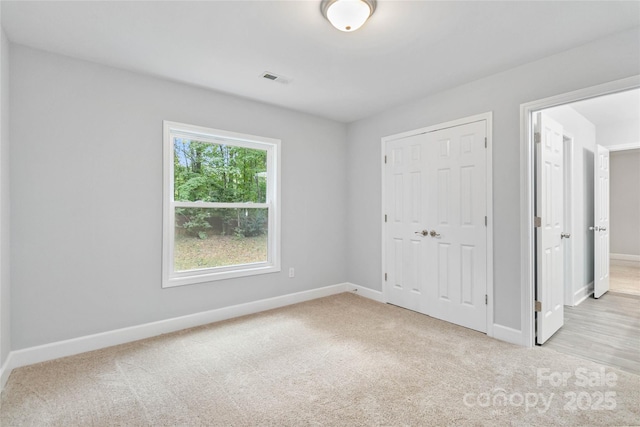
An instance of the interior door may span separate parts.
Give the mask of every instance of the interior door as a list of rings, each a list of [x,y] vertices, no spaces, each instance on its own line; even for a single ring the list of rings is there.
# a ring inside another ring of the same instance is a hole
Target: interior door
[[[463,125],[391,141],[386,144],[387,169],[385,173],[385,188],[386,192],[385,263],[386,276],[385,295],[388,302],[486,333],[487,241],[485,220],[486,210],[486,120]]]
[[[536,123],[536,216],[540,222],[536,227],[536,300],[539,305],[536,311],[536,343],[541,344],[548,340],[555,332],[563,326],[564,316],[564,258],[562,241],[563,225],[563,129],[561,125],[542,113],[538,113]]]
[[[598,298],[609,290],[609,241],[610,237],[609,202],[609,177],[610,173],[609,164],[609,149],[597,144],[596,157],[594,164],[595,189],[594,200],[594,218],[595,222],[594,231],[594,297]]]
[[[481,121],[428,133],[426,142],[433,164],[429,171],[429,194],[431,195],[427,209],[428,214],[426,223],[430,230],[428,249],[430,264],[426,274],[431,285],[427,289],[429,315],[486,333],[486,293],[487,257],[485,216],[486,212],[486,121]]]
[[[421,134],[387,143],[386,152],[387,171],[385,175],[386,199],[386,269],[386,298],[389,303],[420,312],[426,313],[426,299],[423,294],[426,281],[424,273],[427,267],[427,258],[424,222],[426,197],[426,175],[428,158],[426,152],[425,135]]]

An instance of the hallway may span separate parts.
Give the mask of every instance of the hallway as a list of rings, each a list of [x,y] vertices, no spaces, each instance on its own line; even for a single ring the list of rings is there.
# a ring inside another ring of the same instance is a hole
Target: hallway
[[[640,262],[634,261],[612,260],[610,262],[610,291],[637,295],[640,296]]]
[[[564,325],[544,346],[559,352],[594,361],[618,368],[624,371],[640,375],[640,295],[610,291],[598,299],[588,298],[576,307],[566,307],[564,312],[565,320]],[[638,286],[637,279],[634,285]]]

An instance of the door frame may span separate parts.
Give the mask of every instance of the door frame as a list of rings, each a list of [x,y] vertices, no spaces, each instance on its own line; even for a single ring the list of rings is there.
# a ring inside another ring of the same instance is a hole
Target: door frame
[[[535,259],[534,200],[535,194],[534,187],[535,181],[533,129],[533,114],[538,111],[549,108],[597,97],[640,88],[640,75],[630,77],[526,103],[520,105],[520,214],[521,223],[520,227],[521,249],[521,315],[522,345],[532,348],[535,344],[535,309],[534,305],[535,279],[534,275],[536,266]]]
[[[624,151],[640,149],[640,141],[633,143],[623,144],[612,146],[608,146],[605,148],[608,148],[610,153],[622,151]],[[621,258],[614,258],[619,260]],[[594,281],[594,288],[595,286],[595,279]],[[610,260],[611,262],[611,257]]]
[[[385,156],[387,143],[396,140],[480,121],[486,121],[486,136],[487,140],[486,157],[486,187],[487,233],[486,245],[487,253],[486,263],[487,297],[487,319],[486,332],[487,336],[493,337],[494,301],[493,278],[493,203],[492,142],[493,114],[492,111],[475,115],[391,135],[381,138],[381,154],[380,158],[381,178],[381,245],[382,251],[381,276],[382,302],[388,303],[387,289],[385,281],[386,265],[385,202],[387,196],[385,187],[386,179]]]
[[[573,214],[574,212],[572,200],[573,192],[573,175],[574,167],[573,163],[574,137],[565,131],[563,134],[564,165],[563,178],[564,193],[563,214],[564,230],[568,232],[573,236],[575,234],[573,230]],[[574,306],[573,290],[570,285],[573,278],[573,257],[574,253],[573,248],[573,240],[571,238],[564,240],[564,263],[565,263],[563,288],[564,296],[564,305]]]

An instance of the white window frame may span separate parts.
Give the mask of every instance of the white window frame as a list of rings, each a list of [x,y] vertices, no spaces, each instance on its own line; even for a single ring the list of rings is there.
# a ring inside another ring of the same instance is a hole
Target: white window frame
[[[166,288],[240,277],[277,272],[281,271],[280,258],[280,233],[281,229],[280,212],[280,140],[167,121],[163,121],[163,252],[162,287]],[[175,215],[176,207],[215,208],[266,208],[268,212],[268,261],[254,263],[179,271],[174,271]],[[173,140],[177,136],[201,141],[267,151],[267,191],[265,203],[175,202],[174,197],[174,147]]]

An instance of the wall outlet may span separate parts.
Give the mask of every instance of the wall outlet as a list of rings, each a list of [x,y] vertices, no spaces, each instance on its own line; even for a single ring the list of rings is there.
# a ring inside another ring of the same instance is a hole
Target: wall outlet
[[[295,277],[295,271],[293,267],[292,267],[290,268],[289,269],[289,278],[291,278]]]

